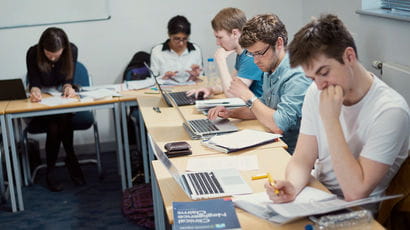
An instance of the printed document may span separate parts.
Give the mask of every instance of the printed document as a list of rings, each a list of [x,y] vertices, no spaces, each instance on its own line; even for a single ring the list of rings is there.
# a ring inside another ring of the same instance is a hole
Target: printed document
[[[242,171],[256,170],[259,168],[256,154],[249,156],[243,156],[221,157],[197,158],[189,158],[187,164],[187,171],[208,171],[212,170],[221,169],[233,168]]]
[[[76,98],[65,98],[61,96],[55,96],[51,97],[43,98],[42,99],[39,103],[49,106],[55,106],[70,103],[78,101],[78,99]]]

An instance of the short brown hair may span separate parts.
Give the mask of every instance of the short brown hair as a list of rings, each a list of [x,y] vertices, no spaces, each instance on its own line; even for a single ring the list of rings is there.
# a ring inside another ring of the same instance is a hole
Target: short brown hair
[[[251,46],[258,41],[266,43],[274,47],[278,38],[281,37],[283,40],[285,47],[287,44],[287,32],[285,26],[282,22],[277,15],[271,14],[264,14],[262,15],[258,15],[254,17],[247,22],[243,28],[242,34],[239,40],[239,44],[243,47],[246,48]]]
[[[343,57],[344,50],[348,47],[352,47],[357,57],[357,53],[356,46],[352,36],[342,22],[337,16],[330,14],[323,15],[318,19],[313,20],[302,28],[295,34],[294,38],[288,47],[290,59],[290,66],[295,67],[304,64],[311,65],[313,59],[315,59],[318,55],[323,54],[330,58],[336,59],[339,63],[344,64]]]
[[[218,12],[218,13],[213,19],[211,22],[213,30],[216,31],[226,30],[229,33],[231,33],[233,29],[238,29],[242,32],[242,28],[246,22],[246,18],[245,13],[241,10],[237,8],[225,8]]]

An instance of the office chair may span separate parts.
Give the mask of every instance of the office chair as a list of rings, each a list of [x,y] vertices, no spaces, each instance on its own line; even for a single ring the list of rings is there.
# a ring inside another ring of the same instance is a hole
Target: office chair
[[[93,127],[94,133],[95,144],[96,154],[96,159],[87,159],[79,160],[79,164],[92,163],[97,164],[97,169],[101,180],[102,178],[102,174],[100,154],[100,145],[98,128],[97,123],[94,117],[94,111],[83,111],[81,112],[76,112],[72,118],[73,130],[86,130]],[[24,152],[23,157],[23,171],[25,178],[24,182],[26,186],[33,183],[35,177],[39,169],[46,167],[46,163],[36,167],[31,175],[29,163],[28,152],[28,133],[35,134],[46,133],[45,127],[40,127],[32,125],[29,123],[23,132]],[[92,83],[87,70],[85,66],[81,63],[77,61],[75,71],[73,79],[73,85],[82,86],[91,86]],[[63,162],[57,162],[55,166],[63,166],[66,164]]]

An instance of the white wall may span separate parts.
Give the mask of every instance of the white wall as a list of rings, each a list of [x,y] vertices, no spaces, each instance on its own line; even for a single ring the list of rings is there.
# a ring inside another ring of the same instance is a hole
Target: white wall
[[[121,81],[123,70],[135,52],[141,50],[150,51],[152,46],[163,41],[167,38],[166,26],[169,19],[175,15],[180,14],[188,18],[192,26],[191,40],[195,42],[201,46],[205,59],[212,56],[216,47],[210,22],[217,12],[224,7],[237,7],[245,11],[248,17],[258,14],[272,12],[277,14],[287,26],[291,38],[296,31],[302,24],[302,0],[283,1],[275,0],[260,0],[256,1],[246,0],[215,0],[201,1],[177,0],[171,1],[149,0],[110,0],[111,19],[106,21],[89,22],[55,25],[62,28],[68,33],[70,40],[79,47],[79,60],[86,64],[95,84],[104,84],[117,83]],[[36,43],[47,26],[32,27],[0,30],[0,79],[15,77],[23,77],[26,72],[25,57],[28,47]],[[99,127],[102,141],[114,141],[112,118],[108,112],[98,112]],[[81,132],[75,134],[76,138],[75,143],[79,144],[92,142],[92,135]]]
[[[335,13],[342,19],[354,36],[358,50],[359,58],[366,68],[378,75],[380,73],[371,67],[372,61],[376,60],[408,66],[410,66],[410,22],[406,22],[371,16],[367,16],[356,14],[355,11],[361,7],[361,1],[355,0],[334,1],[324,0],[312,0],[308,1],[303,1],[303,21],[308,21],[312,16],[319,17],[322,12]]]

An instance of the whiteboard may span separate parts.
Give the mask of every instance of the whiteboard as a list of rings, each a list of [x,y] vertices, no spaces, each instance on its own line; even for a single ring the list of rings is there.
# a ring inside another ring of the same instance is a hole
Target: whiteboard
[[[0,29],[32,26],[77,22],[100,20],[105,20],[110,18],[108,4],[108,0],[0,0]]]

